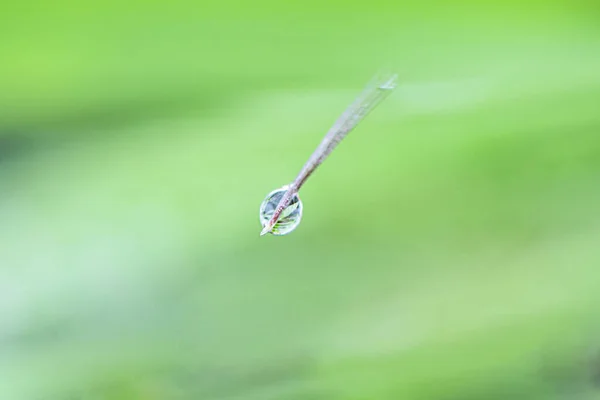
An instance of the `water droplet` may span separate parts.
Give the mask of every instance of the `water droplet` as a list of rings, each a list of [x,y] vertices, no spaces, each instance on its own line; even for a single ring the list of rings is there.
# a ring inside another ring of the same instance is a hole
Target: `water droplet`
[[[293,231],[299,224],[301,220],[303,205],[297,193],[292,199],[289,205],[284,209],[272,230],[271,233],[276,236],[285,235]],[[259,213],[261,225],[264,227],[272,217],[282,197],[287,190],[287,186],[275,190],[268,194],[261,204]]]

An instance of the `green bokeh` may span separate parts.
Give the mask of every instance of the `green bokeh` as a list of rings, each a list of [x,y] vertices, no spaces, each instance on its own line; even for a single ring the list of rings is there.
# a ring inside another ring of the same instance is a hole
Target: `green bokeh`
[[[77,4],[66,2],[3,4],[0,23],[0,400],[186,399],[414,399],[455,400],[555,399],[598,399],[600,295],[600,91],[600,8],[593,2],[509,2],[493,5],[476,2],[310,2],[130,3]],[[259,237],[258,206],[268,192],[291,181],[336,118],[381,67],[392,67],[400,76],[399,88],[344,141],[301,191],[305,211],[301,226],[287,237]]]

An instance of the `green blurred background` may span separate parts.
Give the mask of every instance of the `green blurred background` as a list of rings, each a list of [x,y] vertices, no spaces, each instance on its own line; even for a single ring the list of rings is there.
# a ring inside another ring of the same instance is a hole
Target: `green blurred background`
[[[349,1],[169,3],[153,2],[16,2],[0,5],[0,400],[199,399],[430,399],[435,400],[600,399],[600,5],[594,1],[516,2],[372,2]],[[289,237],[259,237],[258,206],[268,192],[291,181],[332,123],[378,69],[389,66],[398,72],[401,82],[396,92],[347,138],[303,188],[304,220]]]

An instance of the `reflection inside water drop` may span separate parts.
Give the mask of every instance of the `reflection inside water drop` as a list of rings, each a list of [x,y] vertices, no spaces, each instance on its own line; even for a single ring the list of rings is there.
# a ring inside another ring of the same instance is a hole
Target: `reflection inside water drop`
[[[271,233],[278,236],[287,234],[293,231],[300,223],[302,215],[302,203],[297,193],[292,199],[289,205],[285,208],[280,217],[272,229]],[[281,199],[287,190],[287,186],[285,186],[269,193],[263,201],[260,207],[260,221],[262,226],[265,226],[273,215]]]

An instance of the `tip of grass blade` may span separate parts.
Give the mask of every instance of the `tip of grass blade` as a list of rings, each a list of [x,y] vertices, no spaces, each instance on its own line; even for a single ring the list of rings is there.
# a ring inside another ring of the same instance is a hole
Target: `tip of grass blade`
[[[273,227],[268,224],[261,230],[260,236],[264,236],[265,234],[270,233]]]

